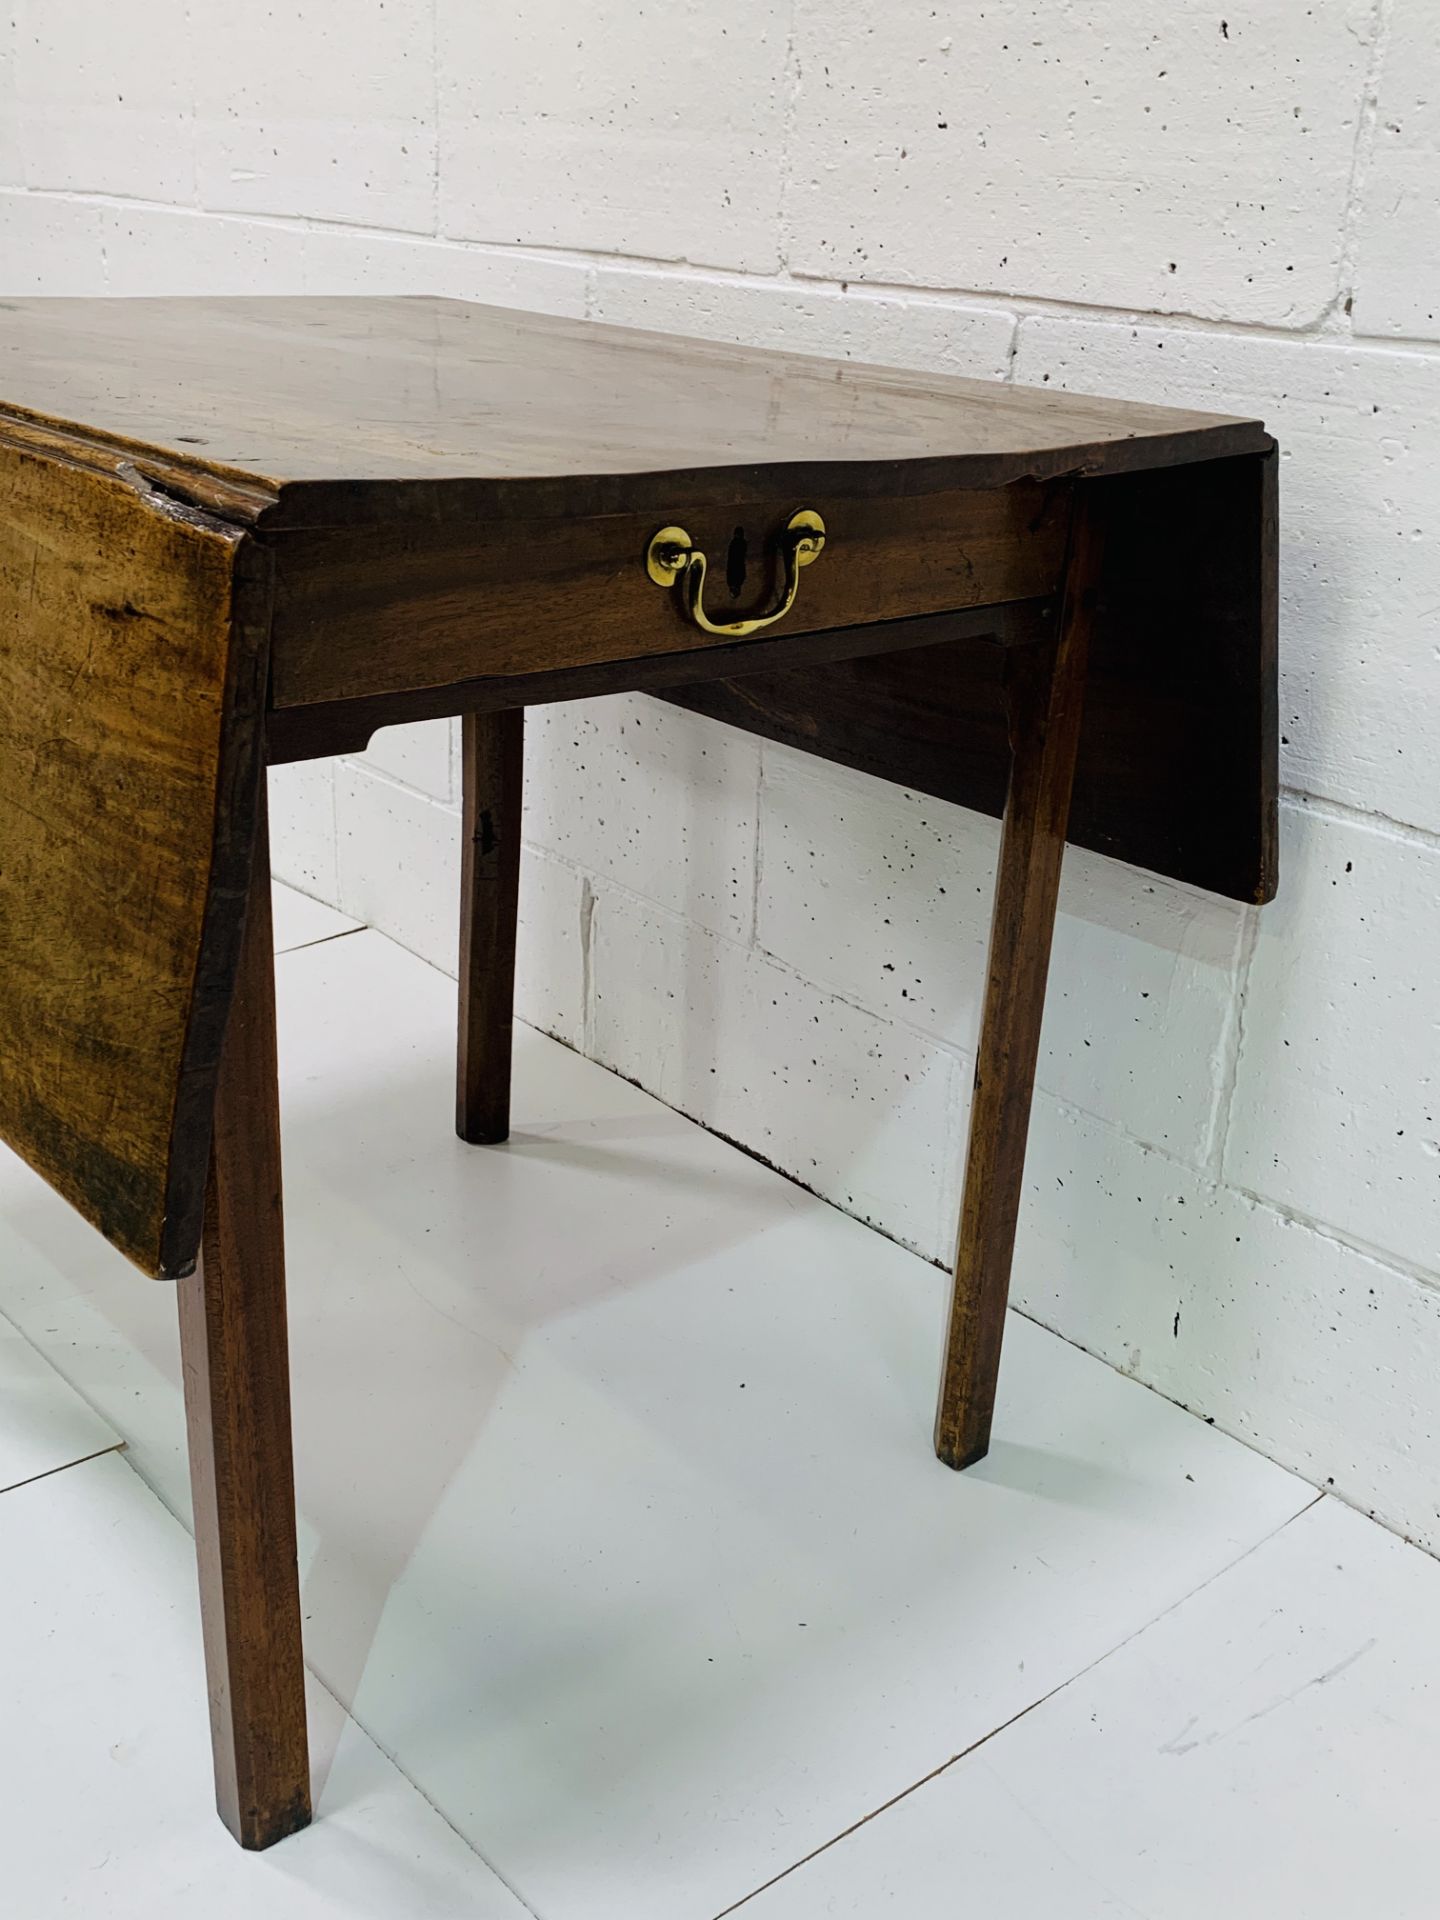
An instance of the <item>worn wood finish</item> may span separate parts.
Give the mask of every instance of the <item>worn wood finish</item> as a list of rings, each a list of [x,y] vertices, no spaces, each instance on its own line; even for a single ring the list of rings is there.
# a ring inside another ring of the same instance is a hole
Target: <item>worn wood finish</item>
[[[267,757],[272,765],[332,755],[361,753],[377,730],[394,725],[473,712],[482,713],[630,691],[653,691],[705,683],[715,675],[762,686],[780,669],[798,665],[826,667],[862,654],[868,657],[945,647],[970,638],[1000,647],[1034,643],[1054,614],[1054,595],[1044,599],[811,633],[781,631],[674,654],[656,654],[526,675],[486,676],[438,688],[424,688],[272,711],[267,722]]]
[[[935,1437],[937,1456],[958,1470],[984,1457],[989,1443],[1055,914],[1084,695],[1086,661],[1098,585],[1103,511],[1083,488],[1077,503],[1061,618],[1052,644],[1006,655],[1006,689],[1012,754],[987,965],[987,982],[973,1088],[966,1173]]]
[[[479,676],[527,675],[641,656],[710,649],[713,639],[686,619],[677,594],[657,587],[644,572],[644,551],[661,521],[652,513],[573,520],[560,531],[548,522],[480,522],[472,526],[397,525],[383,528],[299,531],[275,536],[272,698],[277,709],[371,694],[450,685]],[[800,500],[786,492],[753,507],[683,508],[685,528],[710,557],[705,599],[712,618],[735,620],[763,610],[778,598],[777,539],[797,505],[814,505],[828,529],[824,552],[804,573],[796,605],[784,622],[785,634],[848,627],[1049,595],[1059,586],[1069,486],[1019,481],[991,491],[945,492],[902,499],[848,498],[834,489]],[[744,547],[743,578],[726,582],[737,541]]]
[[[523,792],[523,708],[491,714],[466,714],[462,729],[462,860],[456,1127],[461,1139],[481,1145],[504,1141],[509,1131],[514,984]]]
[[[1231,898],[1260,903],[1273,897],[1277,881],[1278,786],[1276,704],[1277,455],[1271,453],[1089,483],[1105,501],[1107,542],[1093,636],[1069,833],[1071,842]],[[994,652],[958,633],[908,651],[831,661],[779,660],[735,684],[732,671],[656,692],[678,705],[930,795],[996,815],[1003,809],[1010,763],[1005,718]]]
[[[1274,455],[1258,423],[807,359],[432,300],[0,301],[0,1133],[145,1270],[177,1278],[218,1805],[243,1845],[263,1848],[310,1818],[291,1455],[273,979],[262,762],[356,748],[379,726],[432,714],[465,713],[465,839],[457,1125],[468,1140],[506,1134],[524,704],[648,686],[719,717],[933,793],[1006,811],[937,1448],[956,1467],[983,1455],[988,1435],[1072,774],[1081,839],[1198,884],[1263,899],[1274,886]],[[824,513],[829,541],[780,630],[714,645],[643,572],[645,545],[663,522],[682,524],[709,553],[711,613],[743,617],[772,603],[778,528],[804,505]],[[1089,731],[1079,731],[1093,626]]]
[[[0,1135],[148,1274],[188,1271],[197,1251],[208,1142],[210,1090],[239,936],[237,875],[247,857],[263,689],[267,563],[239,526],[157,494],[133,468],[5,428],[0,418]]]
[[[236,964],[238,882],[252,834],[262,698],[270,686],[277,756],[320,751],[417,712],[477,711],[689,675],[726,681],[672,696],[745,726],[969,804],[998,807],[1004,768],[988,652],[918,653],[926,620],[968,609],[987,634],[1006,628],[982,603],[1026,604],[1054,585],[1058,509],[1078,473],[1114,491],[1112,566],[1102,595],[1074,831],[1086,844],[1238,897],[1264,899],[1274,889],[1274,457],[1257,423],[750,351],[429,300],[0,301],[0,1064],[0,1132],[149,1273],[185,1274],[197,1248],[216,1054]],[[825,510],[833,531],[786,627],[730,651],[709,645],[640,567],[654,520],[679,518],[710,551],[716,593],[739,526],[753,561],[727,612],[766,602],[773,587],[764,556],[780,517],[805,500]]]
[[[880,498],[1160,466],[1268,447],[1259,423],[997,383],[879,368],[427,298],[12,300],[0,303],[0,400],[39,417],[82,424],[94,438],[118,441],[166,469],[168,485],[260,484],[275,496],[260,518],[265,527],[548,518],[750,505],[830,485]]]
[[[1106,520],[1106,548],[1089,671],[1070,838],[1081,844],[1236,899],[1260,903],[1273,899],[1278,878],[1277,574],[1277,453],[1098,483]]]
[[[178,1288],[182,1359],[217,1798],[221,1818],[244,1847],[264,1848],[309,1823],[310,1803],[291,1447],[269,867],[262,804],[237,980],[218,1073],[202,1262]]]

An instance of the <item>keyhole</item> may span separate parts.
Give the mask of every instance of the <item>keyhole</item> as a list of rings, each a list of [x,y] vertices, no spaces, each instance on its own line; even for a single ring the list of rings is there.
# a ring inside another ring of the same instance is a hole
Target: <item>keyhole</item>
[[[747,571],[747,542],[743,526],[736,526],[728,550],[726,568],[727,585],[732,598],[738,598],[744,587]]]

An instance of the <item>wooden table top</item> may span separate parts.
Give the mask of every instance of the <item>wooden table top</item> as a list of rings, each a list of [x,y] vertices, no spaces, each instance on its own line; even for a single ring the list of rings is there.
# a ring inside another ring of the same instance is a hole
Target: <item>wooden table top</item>
[[[417,483],[479,482],[487,512],[607,512],[667,505],[680,485],[692,505],[714,498],[743,499],[746,471],[764,488],[833,484],[844,467],[847,491],[908,492],[997,485],[1073,472],[1112,473],[1266,450],[1271,443],[1258,422],[956,377],[903,372],[427,297],[13,300],[0,302],[0,409],[150,452],[163,463],[254,491],[230,506],[267,526],[391,516],[398,494],[410,510],[434,507],[415,498]],[[468,488],[461,510],[481,506]]]
[[[1082,843],[1239,898],[1266,899],[1274,886],[1274,447],[1260,423],[727,346],[428,298],[0,301],[0,1134],[148,1274],[183,1277],[198,1257],[217,1061],[230,1009],[266,760],[356,748],[373,724],[652,684],[657,661],[681,703],[942,798],[996,810],[1008,771],[1008,735],[995,696],[1000,617],[1027,607],[1032,641],[1058,590],[1078,481],[1096,480],[1107,527],[1071,831]],[[723,649],[646,560],[663,526],[713,557],[707,592],[722,623],[776,605],[778,535],[798,508],[824,509],[825,552],[771,634]]]

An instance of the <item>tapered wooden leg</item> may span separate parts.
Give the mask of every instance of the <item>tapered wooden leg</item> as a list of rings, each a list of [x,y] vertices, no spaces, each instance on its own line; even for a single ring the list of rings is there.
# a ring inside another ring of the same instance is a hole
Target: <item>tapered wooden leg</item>
[[[523,708],[496,713],[465,715],[462,725],[463,831],[456,1126],[461,1139],[477,1144],[503,1142],[509,1131],[514,975],[520,857],[523,768]]]
[[[1099,558],[1100,534],[1084,488],[1077,498],[1057,632],[1046,644],[1015,649],[1007,659],[1007,691],[1012,757],[990,938],[987,984],[977,1056],[953,1292],[935,1434],[936,1453],[957,1470],[980,1460],[988,1450],[1019,1206],[1044,998],[1080,724],[1087,653]]]
[[[217,1800],[222,1819],[243,1847],[261,1849],[308,1824],[311,1816],[292,1467],[268,845],[263,803],[239,972],[220,1065],[201,1263],[194,1275],[178,1284],[182,1358]]]

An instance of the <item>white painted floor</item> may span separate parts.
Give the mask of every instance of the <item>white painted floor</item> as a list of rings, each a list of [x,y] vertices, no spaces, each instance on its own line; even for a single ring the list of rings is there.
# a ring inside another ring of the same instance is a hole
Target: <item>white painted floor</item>
[[[928,1437],[945,1287],[938,1273],[574,1054],[521,1029],[512,1142],[469,1150],[451,1132],[454,985],[390,943],[281,890],[277,921],[301,1548],[319,1807],[316,1826],[258,1858],[238,1852],[213,1817],[190,1542],[173,1292],[140,1279],[15,1160],[0,1155],[0,1849],[6,1916],[543,1916],[543,1920],[707,1920],[748,1901],[756,1920],[1253,1916],[1391,1920],[1440,1912],[1430,1840],[1440,1761],[1440,1566],[1274,1466],[1025,1321],[1012,1319],[993,1454],[958,1478],[934,1463]]]

